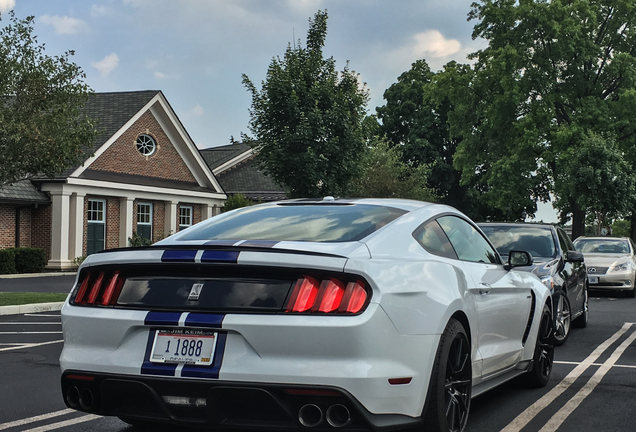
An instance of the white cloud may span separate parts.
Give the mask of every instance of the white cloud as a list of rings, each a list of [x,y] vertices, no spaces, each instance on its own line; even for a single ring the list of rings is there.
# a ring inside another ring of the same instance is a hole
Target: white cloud
[[[15,0],[0,0],[0,12],[3,13],[7,12],[11,10],[15,7]]]
[[[416,34],[413,38],[415,42],[415,46],[413,48],[413,52],[417,58],[424,57],[428,54],[434,58],[448,57],[456,53],[460,50],[461,46],[460,42],[454,39],[445,39],[443,35],[437,30],[431,30]]]
[[[198,104],[190,110],[189,109],[188,114],[192,116],[199,117],[204,115],[204,110],[202,106]]]
[[[40,22],[44,24],[51,25],[54,27],[57,34],[67,34],[65,35],[76,34],[89,29],[87,23],[82,20],[75,18],[64,16],[56,16],[44,15],[39,18]]]
[[[155,71],[154,74],[155,78],[160,79],[175,79],[179,78],[179,76],[175,74],[167,74],[160,71]]]
[[[99,70],[102,75],[107,75],[118,66],[119,62],[119,58],[116,53],[112,53],[104,57],[101,61],[91,63],[92,66]]]
[[[90,12],[92,17],[99,17],[104,16],[110,14],[111,10],[108,7],[94,4],[91,8],[91,12]]]

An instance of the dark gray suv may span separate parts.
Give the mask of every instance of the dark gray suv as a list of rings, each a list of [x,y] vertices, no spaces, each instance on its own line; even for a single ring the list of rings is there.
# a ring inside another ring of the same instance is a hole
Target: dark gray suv
[[[569,237],[562,228],[547,224],[521,223],[482,223],[478,224],[482,230],[488,237],[499,253],[506,260],[510,250],[521,250],[529,252],[533,258],[534,264],[528,267],[528,271],[535,273],[552,292],[555,321],[555,345],[562,345],[568,338],[571,325],[578,327],[586,327],[588,319],[588,282],[586,270],[582,253],[576,251]]]

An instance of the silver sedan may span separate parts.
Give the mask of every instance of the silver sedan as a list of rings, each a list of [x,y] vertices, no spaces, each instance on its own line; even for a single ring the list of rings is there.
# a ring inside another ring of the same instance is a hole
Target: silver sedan
[[[624,291],[628,297],[635,297],[636,259],[634,243],[627,237],[618,238],[604,237],[580,237],[573,242],[576,249],[584,254],[588,275],[590,289],[617,290]]]

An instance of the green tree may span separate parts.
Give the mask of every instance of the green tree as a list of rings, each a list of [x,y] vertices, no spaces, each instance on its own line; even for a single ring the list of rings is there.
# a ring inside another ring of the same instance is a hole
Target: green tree
[[[465,184],[460,184],[461,173],[453,167],[453,159],[458,145],[461,139],[450,135],[448,121],[448,115],[454,108],[448,96],[452,91],[453,80],[442,80],[440,74],[432,73],[425,60],[416,60],[410,69],[399,76],[397,81],[384,92],[385,105],[376,109],[381,124],[380,133],[386,136],[394,146],[399,146],[405,163],[416,168],[423,164],[428,166],[428,184],[439,198],[440,202],[457,208],[473,218],[483,219],[494,212],[479,204],[479,192],[472,181]],[[452,64],[452,67],[461,68],[461,65]]]
[[[537,200],[547,200],[550,192],[558,198],[563,216],[570,214],[573,220],[573,237],[583,234],[587,199],[569,196],[567,182],[555,181],[561,167],[569,163],[563,159],[575,155],[591,132],[615,141],[627,156],[626,144],[635,138],[636,128],[633,112],[636,107],[634,47],[636,43],[636,3],[630,0],[570,0],[566,2],[541,0],[484,0],[474,4],[469,17],[479,21],[474,28],[473,36],[488,40],[488,47],[475,53],[474,76],[453,102],[464,106],[450,115],[453,133],[462,137],[455,159],[456,166],[461,169],[464,183],[479,174],[488,186],[487,198],[491,204],[517,212],[534,213]]]
[[[595,225],[599,227],[603,226],[608,219],[612,219],[630,210],[634,195],[634,179],[629,166],[612,140],[607,140],[595,134],[591,134],[583,139],[580,146],[570,148],[563,153],[557,162],[557,167],[555,179],[555,189],[562,191],[562,196],[557,199],[557,207],[569,207],[574,203],[577,207],[586,209],[593,217]]]
[[[243,140],[258,151],[258,159],[266,172],[287,189],[290,197],[316,197],[328,195],[341,196],[346,194],[352,181],[359,172],[360,159],[366,145],[362,128],[368,95],[357,74],[345,67],[341,73],[336,72],[334,58],[323,58],[323,50],[327,29],[327,12],[318,11],[310,22],[305,49],[300,45],[288,46],[283,58],[274,58],[269,66],[266,79],[259,91],[245,74],[242,81],[252,96],[251,116],[249,128],[255,137],[243,136]]]
[[[69,60],[74,52],[70,51],[60,56],[47,56],[44,52],[44,45],[38,43],[33,31],[33,16],[20,20],[10,11],[10,23],[0,30],[0,187],[24,178],[40,175],[51,177],[82,161],[84,157],[82,147],[91,147],[96,135],[92,121],[81,112],[91,90],[82,80],[86,77],[80,68]]]
[[[427,186],[429,171],[427,165],[420,165],[415,167],[403,162],[401,152],[399,147],[389,145],[385,140],[378,140],[373,143],[362,159],[362,172],[353,182],[350,196],[370,198],[401,198],[425,201],[436,201],[435,193]]]

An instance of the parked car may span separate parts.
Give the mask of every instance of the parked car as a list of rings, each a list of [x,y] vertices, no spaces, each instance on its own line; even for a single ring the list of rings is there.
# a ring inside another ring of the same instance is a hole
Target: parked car
[[[588,308],[588,282],[583,255],[575,250],[573,243],[563,229],[549,224],[517,223],[480,223],[479,225],[489,238],[498,251],[505,259],[510,250],[524,250],[530,252],[534,261],[534,266],[525,268],[536,274],[551,291],[554,299],[555,333],[556,346],[564,344],[569,336],[571,325],[583,328],[587,326],[589,313]]]
[[[619,290],[625,292],[626,296],[633,298],[636,296],[635,286],[636,280],[636,263],[635,246],[631,239],[627,237],[618,238],[604,237],[579,237],[574,242],[575,247],[584,254],[587,269],[590,288],[608,290]]]
[[[108,250],[88,256],[79,269],[77,281],[62,311],[64,346],[60,359],[64,400],[69,408],[96,414],[116,416],[133,425],[152,428],[159,423],[225,429],[390,430],[409,428],[430,431],[462,431],[466,425],[472,398],[521,374],[534,386],[545,386],[550,377],[554,353],[551,291],[533,274],[519,269],[532,263],[532,257],[525,251],[512,251],[506,264],[480,231],[465,215],[448,206],[404,200],[335,200],[329,197],[322,200],[295,200],[257,205],[223,213],[146,248]]]

